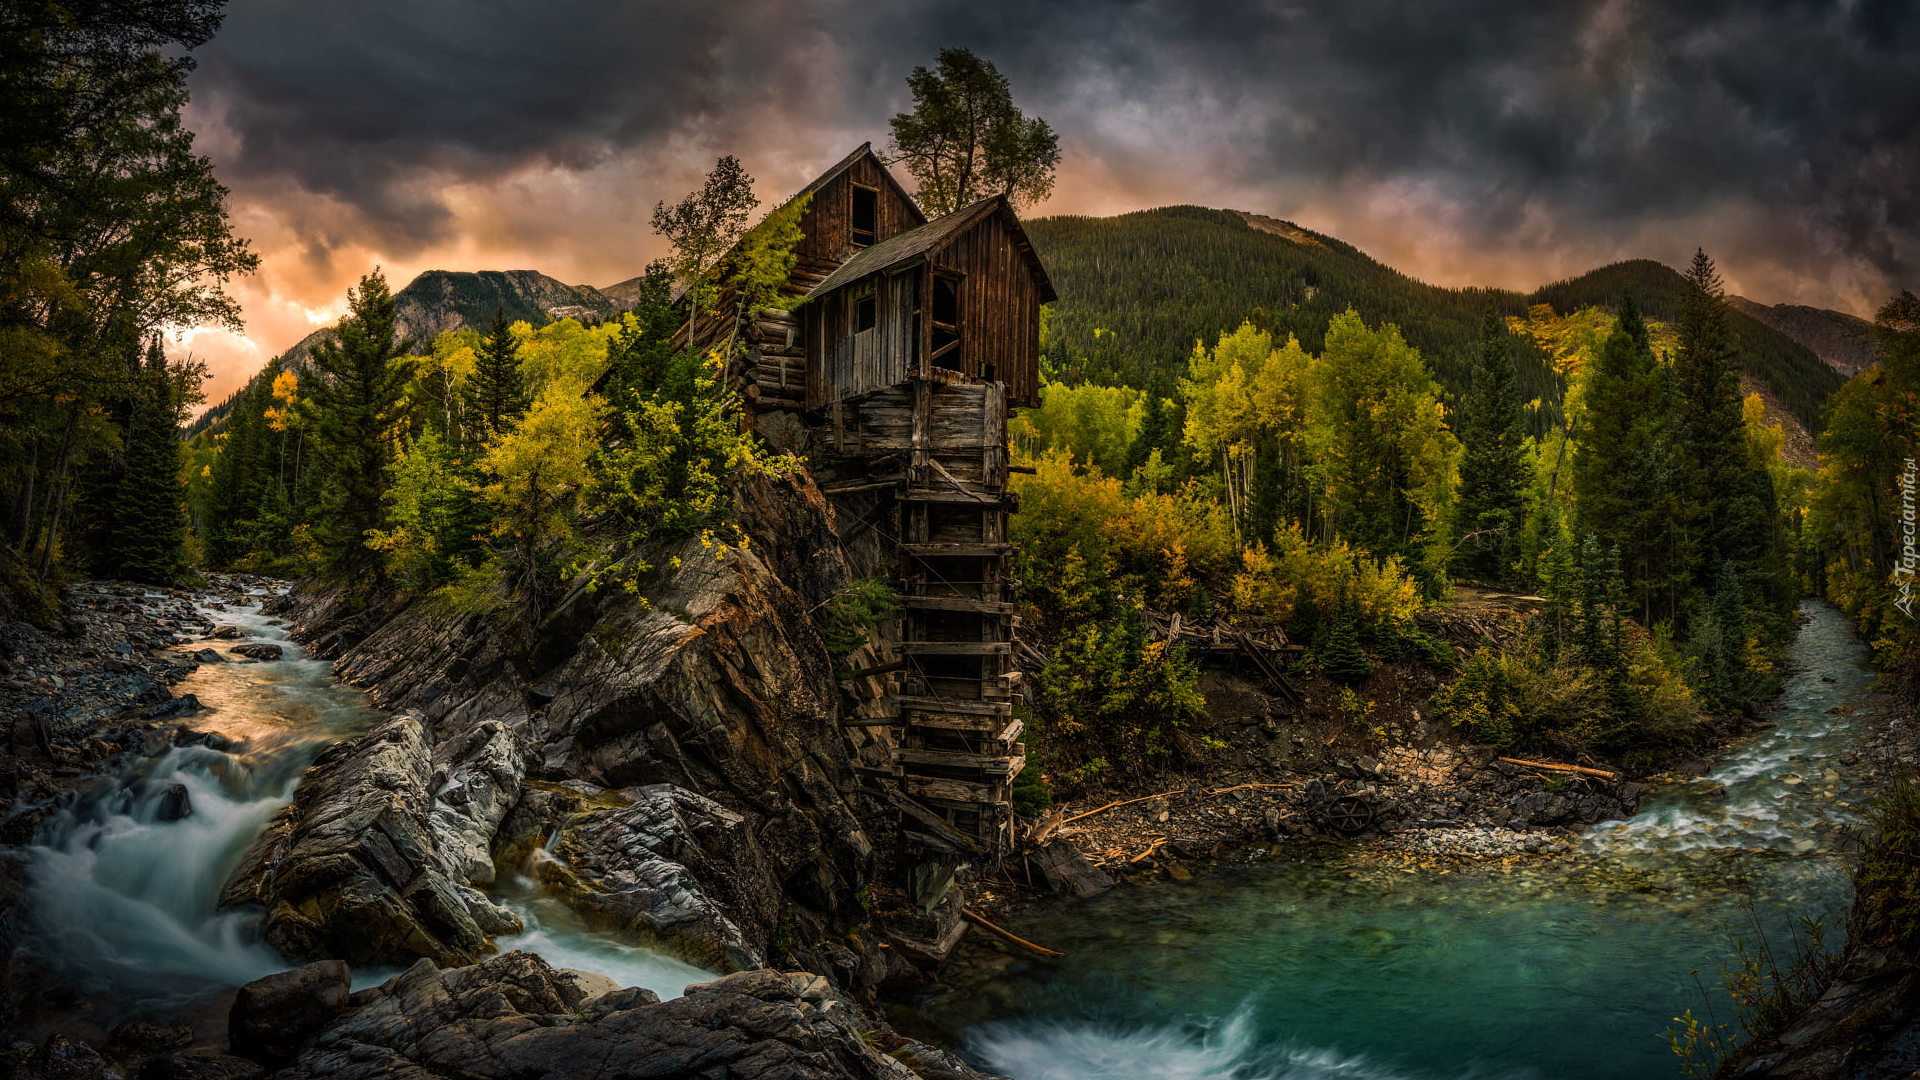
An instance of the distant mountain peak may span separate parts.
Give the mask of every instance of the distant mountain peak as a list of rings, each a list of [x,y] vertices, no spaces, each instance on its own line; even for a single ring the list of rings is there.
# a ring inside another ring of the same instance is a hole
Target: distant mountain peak
[[[1825,363],[1847,377],[1857,374],[1878,361],[1878,343],[1871,323],[1851,314],[1803,305],[1788,304],[1764,305],[1740,296],[1728,296],[1728,303],[1737,310],[1777,330],[1811,350]]]
[[[632,300],[623,302],[589,286],[567,284],[533,270],[450,271],[434,269],[422,272],[394,295],[400,337],[414,341],[416,351],[425,352],[439,335],[462,330],[484,330],[499,311],[511,321],[525,321],[537,327],[567,318],[604,319],[631,308]],[[298,371],[306,366],[314,343],[331,338],[331,327],[316,331],[283,353],[286,367]]]

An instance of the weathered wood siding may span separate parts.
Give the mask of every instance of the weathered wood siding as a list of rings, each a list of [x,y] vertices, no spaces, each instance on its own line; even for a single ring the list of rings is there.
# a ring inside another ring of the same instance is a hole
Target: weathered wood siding
[[[878,191],[875,244],[924,223],[925,219],[883,174],[883,166],[870,153],[855,160],[847,169],[817,189],[800,225],[805,237],[796,248],[797,264],[791,278],[790,295],[798,295],[811,289],[859,250],[850,240],[854,186],[863,186]]]
[[[818,407],[876,389],[892,386],[906,378],[917,356],[915,306],[920,270],[916,267],[896,273],[883,274],[808,305],[807,330],[811,355],[820,360],[809,368],[808,407]],[[874,298],[877,319],[872,329],[855,334],[855,313],[860,299]]]
[[[1038,405],[1038,343],[1040,296],[1026,260],[1001,215],[988,216],[932,254],[936,268],[965,274],[960,296],[961,355],[958,370],[973,378],[983,378],[986,366],[993,366],[995,380],[1005,383],[1011,404]]]

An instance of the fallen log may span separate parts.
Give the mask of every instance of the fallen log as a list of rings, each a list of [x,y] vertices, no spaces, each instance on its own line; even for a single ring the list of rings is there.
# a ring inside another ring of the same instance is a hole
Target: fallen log
[[[1160,798],[1165,798],[1179,793],[1183,789],[1174,789],[1167,792],[1133,799],[1113,802],[1090,811],[1067,818],[1060,823],[1062,826],[1118,807]]]
[[[1501,756],[1498,760],[1531,768],[1601,777],[1611,781],[1617,781],[1622,777],[1617,773],[1601,769],[1572,765],[1533,761]]]
[[[1063,957],[1064,953],[1035,944],[993,924],[970,909],[963,908],[961,914],[968,921],[1000,937],[1009,942],[1029,950],[1039,955],[1055,958]]]

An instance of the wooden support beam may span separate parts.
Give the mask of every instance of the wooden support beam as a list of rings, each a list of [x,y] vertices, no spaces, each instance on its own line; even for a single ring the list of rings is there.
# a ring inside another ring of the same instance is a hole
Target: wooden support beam
[[[899,649],[910,655],[939,656],[972,656],[1011,655],[1011,643],[984,641],[904,641],[899,643]]]
[[[933,713],[991,716],[1006,718],[1011,716],[1010,706],[1005,703],[963,701],[940,698],[902,695],[894,697],[894,704],[903,711],[909,709]]]
[[[902,786],[908,795],[948,800],[977,807],[998,804],[1006,784],[988,784],[946,779],[906,775],[901,777]]]
[[[1011,550],[1011,544],[923,543],[900,545],[904,553],[915,558],[944,557],[983,557],[1009,554]]]
[[[1015,610],[1015,605],[1011,603],[956,597],[919,596],[895,594],[895,602],[905,608],[916,610],[930,610],[998,615],[1012,614]]]
[[[1008,777],[1018,772],[1025,762],[1024,755],[998,755],[919,749],[901,748],[894,751],[894,761],[910,770],[913,765],[937,766],[960,769],[973,769],[991,777]]]
[[[997,509],[1007,501],[1007,493],[944,489],[908,489],[900,492],[896,497],[903,502],[976,505],[986,510]]]

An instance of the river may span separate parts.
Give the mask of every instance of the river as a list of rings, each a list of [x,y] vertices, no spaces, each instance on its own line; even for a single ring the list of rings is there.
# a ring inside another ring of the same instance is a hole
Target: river
[[[1086,903],[1046,905],[1007,920],[1014,931],[1068,953],[1052,963],[991,954],[960,992],[922,1003],[913,1025],[956,1041],[976,1062],[1022,1080],[1413,1078],[1617,1078],[1675,1075],[1676,1062],[1660,1034],[1683,1009],[1704,1010],[1728,944],[1725,928],[1783,949],[1802,914],[1836,919],[1849,896],[1838,841],[1861,808],[1836,758],[1852,750],[1864,719],[1846,707],[1866,699],[1873,671],[1842,617],[1812,602],[1794,648],[1796,671],[1770,718],[1778,726],[1740,744],[1708,777],[1659,789],[1632,821],[1593,831],[1574,855],[1472,867],[1410,866],[1357,850],[1293,844],[1217,874],[1115,890]],[[255,607],[208,613],[286,651],[278,662],[206,664],[177,688],[212,708],[190,722],[233,742],[174,747],[158,757],[128,762],[51,822],[31,852],[26,952],[87,999],[70,1008],[101,1027],[130,1015],[191,1015],[240,983],[287,966],[258,940],[255,914],[214,910],[220,884],[260,827],[289,800],[300,773],[321,748],[378,717],[361,693],[339,685]],[[708,974],[666,957],[591,935],[509,879],[497,895],[528,922],[526,934],[499,942],[671,996]],[[185,785],[194,811],[184,821],[160,821],[168,784]],[[365,986],[391,973],[365,970],[355,980]]]
[[[1853,749],[1866,718],[1849,706],[1867,700],[1875,672],[1844,618],[1825,604],[1809,603],[1793,651],[1795,670],[1769,719],[1778,726],[1742,741],[1704,778],[1660,787],[1632,820],[1592,830],[1573,855],[1457,868],[1413,866],[1360,849],[1293,845],[1225,872],[1116,890],[1081,904],[1048,906],[1006,922],[1014,932],[1068,954],[1059,962],[995,956],[1000,972],[922,1007],[922,1031],[959,1039],[972,1059],[1022,1080],[1314,1080],[1338,1078],[1537,1078],[1541,1080],[1621,1080],[1678,1075],[1678,1062],[1662,1033],[1686,1010],[1733,1019],[1725,995],[1713,993],[1732,935],[1787,953],[1803,916],[1825,919],[1833,945],[1850,892],[1839,847],[1863,809],[1838,758]]]

